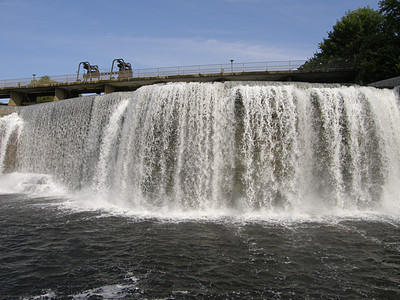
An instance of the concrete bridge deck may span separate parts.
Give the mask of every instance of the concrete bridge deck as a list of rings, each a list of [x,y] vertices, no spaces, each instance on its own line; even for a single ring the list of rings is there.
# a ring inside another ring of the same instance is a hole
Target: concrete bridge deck
[[[355,70],[347,65],[335,65],[330,68],[302,70],[301,66],[304,61],[289,62],[263,63],[252,63],[181,67],[163,68],[140,70],[134,70],[132,77],[122,77],[116,72],[103,72],[96,78],[80,77],[76,75],[56,76],[51,77],[45,76],[45,80],[22,79],[18,80],[0,81],[0,98],[10,99],[9,105],[14,106],[28,105],[35,103],[38,97],[47,96],[52,96],[55,100],[59,100],[76,97],[80,94],[93,93],[111,93],[117,91],[133,91],[144,85],[172,82],[202,82],[235,81],[290,81],[324,83],[354,83],[355,77]]]

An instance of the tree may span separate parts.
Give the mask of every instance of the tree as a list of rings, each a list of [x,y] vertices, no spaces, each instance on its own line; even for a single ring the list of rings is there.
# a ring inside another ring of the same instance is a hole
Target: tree
[[[393,34],[388,30],[388,21],[386,11],[382,5],[382,11],[377,11],[369,7],[357,9],[353,11],[348,11],[345,16],[334,25],[332,31],[328,32],[328,37],[323,40],[319,45],[320,51],[314,54],[314,57],[308,60],[305,66],[317,63],[323,65],[331,61],[342,59],[354,64],[357,72],[357,76],[356,80],[360,83],[367,83],[396,76],[400,69],[398,65],[399,61],[400,49],[396,45]],[[379,2],[383,5],[390,2],[396,2],[398,6],[398,1],[388,0]]]
[[[385,26],[389,33],[390,34],[398,40],[400,33],[400,1],[398,0],[383,0],[379,2],[380,10],[380,12],[384,14],[386,17],[386,26]]]
[[[47,84],[56,83],[56,81],[52,81],[48,75],[43,75],[45,76],[41,76],[39,80],[33,79],[32,81],[31,79],[30,85],[42,85]]]
[[[400,49],[400,1],[396,0],[384,0],[379,2],[380,8],[380,12],[386,16],[385,21],[385,34],[388,41],[389,39],[391,47],[394,54],[392,55],[397,55],[397,61],[396,66],[399,71],[400,69],[400,51],[397,49]]]
[[[54,83],[56,83],[56,81],[52,81],[48,75],[45,75],[43,76],[38,80],[35,79],[31,80],[30,85],[33,86],[44,85]],[[40,96],[35,100],[38,102],[49,102],[53,101],[54,96]]]

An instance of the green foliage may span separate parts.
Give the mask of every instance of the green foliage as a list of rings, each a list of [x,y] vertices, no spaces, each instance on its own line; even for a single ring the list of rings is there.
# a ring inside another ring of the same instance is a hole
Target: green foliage
[[[36,100],[38,103],[51,102],[55,99],[54,98],[53,96],[41,96],[36,98],[38,99]]]
[[[396,33],[394,26],[398,26],[399,14],[399,0],[386,0],[380,2],[381,10],[377,11],[369,7],[357,9],[353,11],[348,11],[345,16],[334,25],[332,31],[328,32],[328,37],[323,39],[319,46],[320,51],[314,54],[312,58],[307,61],[304,67],[308,67],[317,64],[324,65],[336,60],[342,59],[353,64],[357,71],[357,76],[356,80],[361,83],[366,83],[397,76],[400,69],[400,50]],[[396,22],[389,21],[389,19],[398,21]]]
[[[32,80],[31,81],[29,85],[31,86],[35,86],[46,85],[56,83],[56,81],[52,81],[48,75],[41,76],[39,80],[34,79]],[[53,101],[54,97],[52,96],[40,96],[38,97],[37,97],[36,101],[40,103]]]
[[[380,12],[384,14],[386,17],[385,23],[386,22],[385,27],[390,35],[397,37],[397,41],[398,40],[400,33],[400,1],[398,0],[384,0],[379,2],[380,8]]]
[[[57,82],[53,81],[52,81],[48,75],[45,75],[41,77],[39,78],[41,79],[37,80],[35,79],[31,80],[30,85],[36,86],[39,85],[43,85],[55,83]]]
[[[339,69],[349,68],[353,68],[354,64],[350,61],[345,59],[341,59],[336,57],[328,57],[326,58],[314,56],[306,61],[303,65],[299,67],[299,70],[325,70],[334,69],[341,68]]]

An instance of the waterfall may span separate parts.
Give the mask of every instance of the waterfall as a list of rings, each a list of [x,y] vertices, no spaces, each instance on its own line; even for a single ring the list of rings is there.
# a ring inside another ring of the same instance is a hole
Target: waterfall
[[[109,95],[84,97],[27,107],[20,112],[0,119],[0,174],[13,172],[47,174],[73,191],[87,191],[116,205],[126,205],[133,209],[198,211],[217,210],[266,211],[311,208],[374,210],[386,205],[398,208],[400,175],[400,113],[396,91],[354,86],[349,87],[305,84],[251,83],[237,82],[233,83],[175,83],[142,87],[135,92],[115,93]]]

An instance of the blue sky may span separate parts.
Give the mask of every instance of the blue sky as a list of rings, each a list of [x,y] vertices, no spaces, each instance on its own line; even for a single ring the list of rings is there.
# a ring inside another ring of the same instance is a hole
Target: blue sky
[[[145,68],[219,63],[229,63],[230,58],[238,62],[254,62],[307,59],[318,49],[318,45],[331,29],[334,24],[349,10],[367,6],[378,9],[378,0],[120,0],[0,0],[0,80],[31,77],[34,72],[37,76],[75,74],[80,61],[86,61],[98,65],[100,69],[109,69],[114,58],[123,58],[135,68]]]

